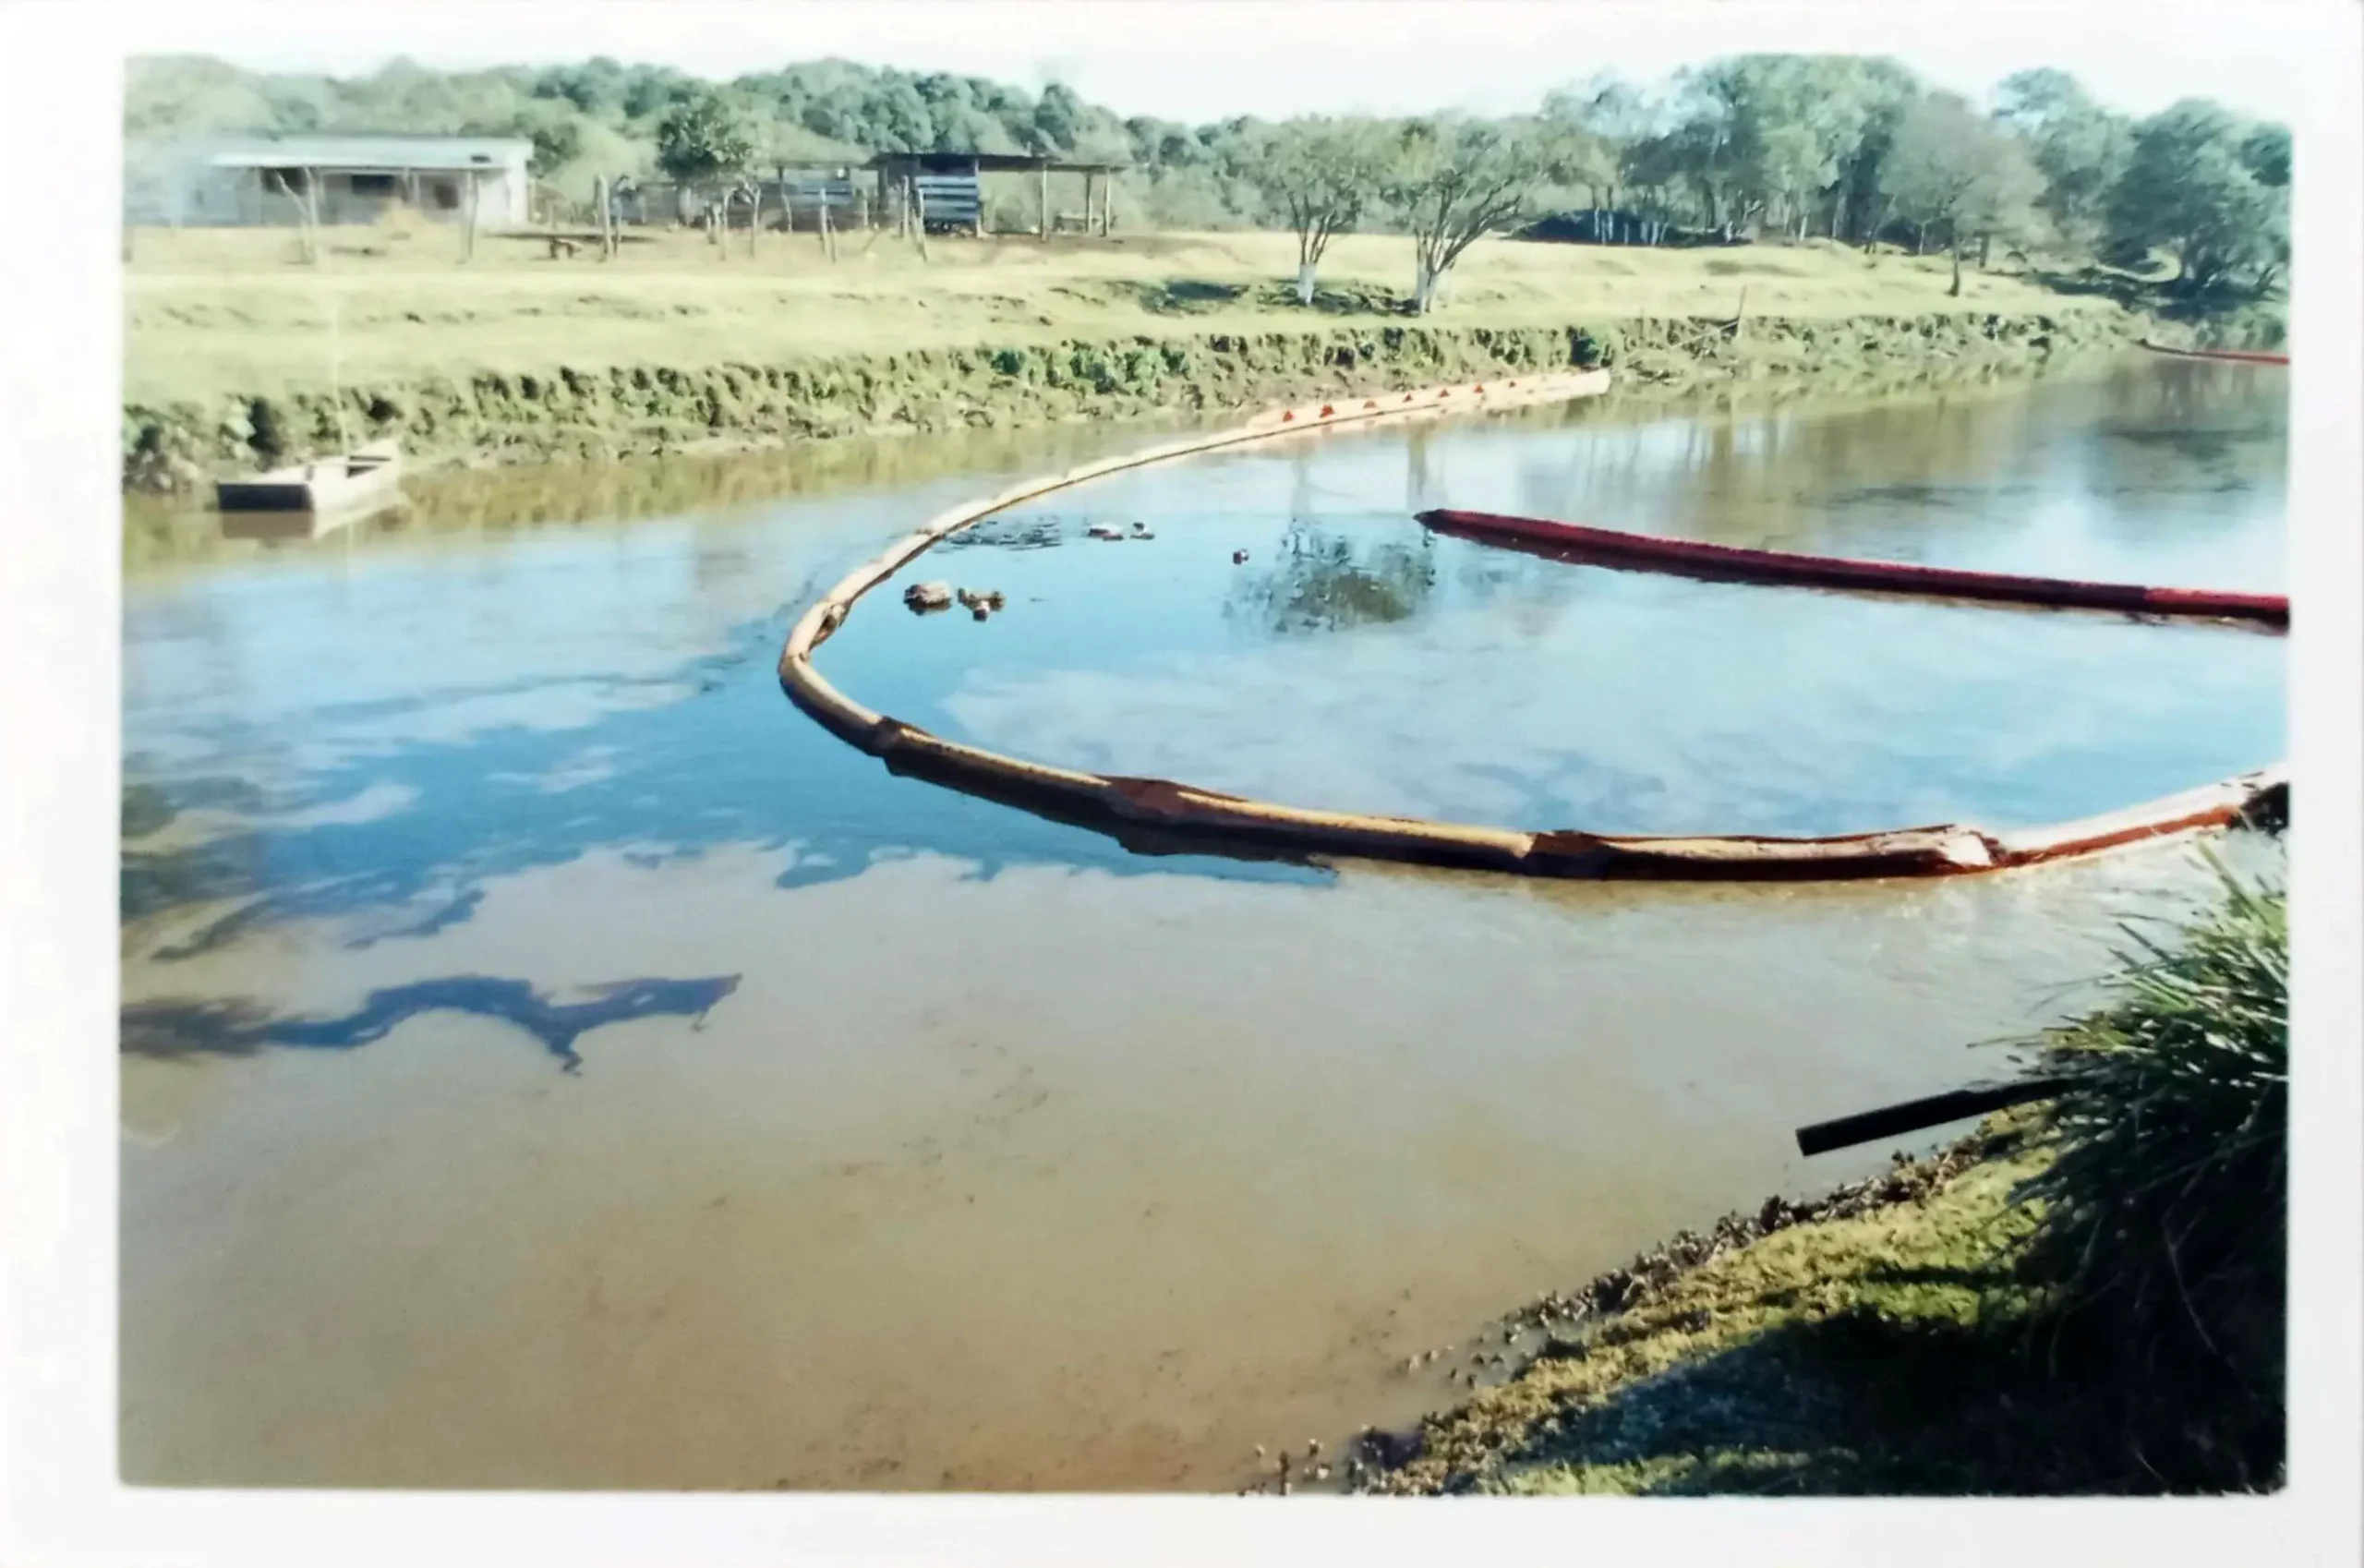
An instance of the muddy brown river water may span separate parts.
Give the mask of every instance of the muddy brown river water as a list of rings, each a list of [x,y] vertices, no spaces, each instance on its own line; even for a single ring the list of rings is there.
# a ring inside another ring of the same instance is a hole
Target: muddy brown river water
[[[772,669],[789,619],[815,590],[946,502],[1151,436],[1099,428],[691,465],[420,480],[407,517],[298,547],[223,544],[206,519],[134,509],[126,609],[121,1456],[127,1480],[170,1485],[535,1488],[1225,1489],[1248,1478],[1251,1450],[1406,1420],[1454,1392],[1403,1361],[1727,1210],[1863,1175],[1887,1150],[1800,1161],[1794,1126],[2005,1070],[1992,1040],[2057,1017],[2129,913],[2169,911],[2206,884],[2189,845],[1987,878],[1787,889],[1548,885],[1399,869],[1136,857],[1101,838],[885,773],[790,707]],[[1007,591],[1011,608],[986,624],[866,601],[819,659],[849,694],[932,729],[1047,760],[1175,776],[1307,803],[1609,829],[1832,831],[1943,818],[2041,822],[2195,785],[2282,755],[2282,644],[2249,633],[1678,583],[1562,566],[1424,536],[1408,513],[1445,503],[1840,553],[2248,588],[2282,584],[2284,413],[2279,372],[2143,362],[2087,377],[1872,405],[1767,399],[1588,406],[1233,453],[1049,498],[917,570]],[[1089,522],[1140,518],[1154,540],[1088,542]]]

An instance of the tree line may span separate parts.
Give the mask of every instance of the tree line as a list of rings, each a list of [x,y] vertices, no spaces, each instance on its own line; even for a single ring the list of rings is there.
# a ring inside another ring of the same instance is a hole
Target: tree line
[[[1007,152],[1127,163],[1118,187],[1136,223],[1170,229],[1287,228],[1299,236],[1300,296],[1310,300],[1323,251],[1334,235],[1360,229],[1411,236],[1417,307],[1424,308],[1470,244],[1576,210],[1620,217],[1618,233],[1664,244],[1783,239],[1946,250],[1958,291],[1964,263],[1989,264],[1996,248],[2136,268],[2157,257],[2173,268],[2169,289],[2189,296],[2261,296],[2282,283],[2288,262],[2289,132],[2197,98],[2139,120],[2103,105],[2067,72],[2039,68],[2007,78],[1984,106],[1929,86],[1895,61],[1862,55],[1751,54],[1715,60],[1648,84],[1604,74],[1556,92],[1526,115],[1231,120],[1199,126],[1116,114],[1055,84],[1037,93],[983,78],[814,61],[716,83],[668,67],[612,61],[440,73],[403,60],[356,78],[252,73],[202,56],[135,59],[127,80],[127,137],[134,151],[201,131],[519,135],[533,140],[535,174],[580,201],[598,176],[666,175],[695,184],[729,182],[786,160],[860,158],[878,150]],[[1015,227],[1029,194],[1015,181],[990,196]]]

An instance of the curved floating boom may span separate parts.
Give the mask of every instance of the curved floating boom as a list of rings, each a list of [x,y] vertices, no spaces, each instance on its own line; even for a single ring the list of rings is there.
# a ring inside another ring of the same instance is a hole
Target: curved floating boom
[[[2229,362],[2288,366],[2291,360],[2288,355],[2271,352],[2175,348],[2146,340],[2140,340],[2139,345],[2147,351],[2177,357]]]
[[[1272,411],[1230,431],[1181,440],[1039,478],[947,511],[849,573],[800,616],[784,645],[778,671],[785,693],[802,711],[898,775],[913,777],[1107,835],[1138,853],[1222,853],[1245,858],[1355,857],[1568,879],[1827,880],[1980,873],[2080,856],[2138,841],[2248,822],[2276,823],[2286,816],[2287,781],[2279,766],[2120,812],[2045,828],[2002,833],[1958,824],[1820,838],[1732,836],[1608,836],[1571,829],[1534,831],[1303,808],[1224,794],[1176,781],[1095,774],[1037,764],[946,740],[846,697],[814,669],[812,654],[840,626],[855,602],[941,539],[1014,504],[1114,473],[1182,456],[1338,425],[1573,400],[1606,390],[1609,374],[1598,370],[1482,383]]]
[[[2143,615],[2245,621],[2285,629],[2288,620],[2287,596],[2048,578],[1740,548],[1531,518],[1444,509],[1420,513],[1417,519],[1431,530],[1580,563],[1734,582],[1782,584],[2044,607],[2109,610]]]

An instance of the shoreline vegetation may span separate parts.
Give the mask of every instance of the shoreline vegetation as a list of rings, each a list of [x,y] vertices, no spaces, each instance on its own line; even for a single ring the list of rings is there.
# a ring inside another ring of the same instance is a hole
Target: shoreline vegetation
[[[440,73],[398,60],[366,77],[253,72],[201,55],[137,58],[126,78],[127,488],[187,490],[223,469],[274,465],[391,436],[428,464],[632,456],[682,448],[1243,408],[1521,369],[1613,367],[1629,382],[1851,374],[1871,361],[1956,371],[2033,368],[2090,334],[2237,348],[2278,345],[2288,269],[2289,133],[2197,97],[2135,120],[2056,69],[2015,72],[1980,106],[1883,57],[1753,53],[1703,60],[1650,83],[1603,71],[1549,92],[1532,112],[1170,122],[1087,103],[1069,90],[817,61],[760,66],[726,82],[611,60]],[[526,163],[511,234],[433,220],[383,174],[353,189],[299,162],[317,139],[390,131],[512,139]],[[283,141],[297,181],[249,191],[286,228],[191,226],[190,139],[227,134]],[[913,190],[866,177],[874,156],[918,152],[1080,160],[1106,171],[1073,214],[1072,171],[971,170],[972,212],[934,220]],[[838,194],[819,195],[790,168],[835,168]]]
[[[1608,366],[1626,387],[1990,378],[2181,334],[2107,297],[2060,295],[2021,276],[1981,276],[1953,299],[1944,258],[1861,254],[1835,244],[1652,252],[1504,240],[1473,252],[1458,269],[1450,309],[1409,316],[1385,283],[1402,242],[1343,235],[1309,308],[1281,278],[1286,235],[937,241],[925,265],[901,254],[835,268],[787,235],[756,258],[719,261],[695,235],[662,235],[619,267],[537,257],[524,239],[459,276],[390,236],[359,229],[332,241],[326,271],[289,266],[284,235],[252,231],[163,233],[127,273],[124,488],[187,493],[212,478],[395,438],[416,467],[490,466],[770,449],[836,438],[1206,414],[1500,374]]]
[[[2218,908],[2161,936],[2129,927],[2130,945],[2094,1010],[2019,1045],[2071,1086],[2058,1099],[1995,1115],[1948,1148],[1802,1204],[1779,1200],[1677,1237],[1571,1293],[1550,1293],[1495,1323],[1480,1342],[1442,1352],[1469,1397],[1404,1432],[1366,1431],[1337,1463],[1345,1490],[1389,1494],[2145,1495],[2276,1490],[2283,1481],[2286,1052],[2286,909],[2278,884],[2245,880],[2219,866]],[[1329,1469],[1288,1455],[1244,1490],[1288,1493]]]

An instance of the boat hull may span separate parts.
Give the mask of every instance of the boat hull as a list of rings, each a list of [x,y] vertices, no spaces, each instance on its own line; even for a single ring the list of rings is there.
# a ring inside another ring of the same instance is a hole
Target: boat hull
[[[402,456],[392,442],[364,447],[334,459],[269,472],[250,478],[219,481],[215,498],[226,537],[310,537],[373,513],[398,496]]]

